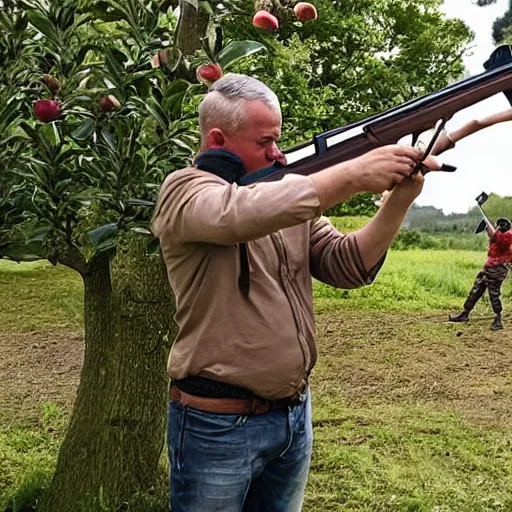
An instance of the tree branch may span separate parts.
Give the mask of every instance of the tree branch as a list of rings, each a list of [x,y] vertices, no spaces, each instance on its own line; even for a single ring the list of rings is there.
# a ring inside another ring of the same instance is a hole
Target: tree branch
[[[76,271],[83,277],[87,274],[89,270],[89,266],[86,261],[84,257],[77,247],[73,245],[69,245],[63,250],[58,253],[57,261],[63,265]]]

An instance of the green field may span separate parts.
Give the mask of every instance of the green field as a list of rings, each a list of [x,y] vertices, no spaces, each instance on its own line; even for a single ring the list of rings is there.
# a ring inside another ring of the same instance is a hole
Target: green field
[[[383,267],[375,283],[371,286],[354,290],[341,290],[319,283],[315,283],[314,295],[318,311],[332,311],[340,308],[359,309],[374,309],[397,312],[406,310],[419,312],[460,308],[478,271],[482,268],[485,258],[485,253],[473,251],[434,251],[410,250],[408,251],[390,251]],[[511,295],[512,291],[509,283],[505,282],[503,292],[505,299]]]
[[[366,289],[342,291],[315,282],[319,357],[313,376],[315,447],[304,511],[389,511],[462,512],[512,510],[512,411],[508,402],[512,389],[512,338],[508,331],[512,319],[506,314],[504,332],[490,332],[491,313],[487,300],[481,301],[470,323],[459,325],[445,323],[447,311],[458,311],[486,255],[482,251],[391,251],[376,283]],[[67,269],[42,263],[16,264],[0,260],[0,348],[4,357],[0,367],[0,512],[14,504],[13,511],[27,510],[50,480],[59,443],[63,435],[79,373],[82,288],[81,280]],[[129,511],[165,512],[165,458],[162,462],[162,486],[155,494],[131,505]],[[504,311],[511,311],[511,289],[508,280],[504,286]]]

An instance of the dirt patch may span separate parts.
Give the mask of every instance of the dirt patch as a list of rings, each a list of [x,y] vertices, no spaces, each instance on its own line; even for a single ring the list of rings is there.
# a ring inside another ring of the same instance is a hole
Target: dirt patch
[[[462,413],[467,420],[481,425],[494,426],[512,425],[512,412],[509,398],[512,393],[512,318],[504,317],[506,329],[494,332],[489,329],[493,317],[473,317],[469,323],[457,324],[445,322],[446,315],[385,315],[356,313],[322,314],[317,324],[319,359],[312,381],[317,390],[337,396],[346,403],[361,406],[386,403],[403,404],[425,404],[443,410]]]
[[[512,425],[512,411],[509,398],[512,394],[512,317],[505,317],[505,330],[493,332],[489,328],[492,317],[476,317],[466,324],[452,324],[445,322],[446,315],[420,314],[389,315],[380,313],[340,311],[334,314],[319,314],[317,321],[319,359],[312,377],[312,385],[317,396],[325,393],[355,407],[386,403],[403,404],[424,403],[446,411],[461,412],[468,421],[489,426]],[[83,357],[82,333],[74,331],[54,331],[19,334],[0,333],[0,426],[35,424],[41,419],[41,404],[54,402],[67,412],[71,410],[79,380]]]
[[[41,417],[41,406],[46,403],[53,403],[63,408],[66,412],[70,410],[74,400],[83,361],[84,346],[81,332],[55,331],[53,332],[34,332],[22,334],[12,334],[0,333],[0,426],[13,424],[20,425],[29,425],[38,422]]]

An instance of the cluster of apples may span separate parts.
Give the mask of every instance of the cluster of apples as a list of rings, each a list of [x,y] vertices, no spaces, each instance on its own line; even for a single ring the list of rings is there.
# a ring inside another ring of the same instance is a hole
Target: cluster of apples
[[[62,112],[61,105],[58,100],[50,99],[42,99],[36,101],[33,106],[34,110],[34,115],[36,119],[44,123],[49,123],[58,119]],[[121,105],[118,99],[113,95],[108,95],[100,99],[99,104],[99,108],[101,112],[106,113],[114,111],[120,108]],[[51,93],[54,97],[58,96],[61,86],[58,80],[54,77],[46,74],[43,78]]]
[[[217,80],[223,76],[223,71],[220,65],[215,63],[200,65],[196,71],[196,76],[198,81],[209,87]],[[265,10],[258,10],[255,14],[252,21],[253,25],[258,28],[269,31],[277,31],[279,27],[278,19],[272,14]],[[302,22],[310,21],[318,18],[317,10],[313,4],[306,2],[298,2],[294,7],[294,13],[298,20]]]
[[[277,18],[269,12],[264,10],[260,10],[253,16],[253,25],[258,28],[269,31],[277,31],[279,27],[279,23]],[[294,13],[298,20],[304,22],[316,19],[318,16],[317,10],[313,4],[306,2],[298,2],[294,7]]]
[[[57,120],[61,114],[61,105],[57,100],[51,99],[42,99],[34,102],[34,114],[36,119],[44,123],[48,123]],[[223,71],[220,65],[216,63],[210,63],[199,66],[196,71],[196,76],[199,81],[209,87],[217,80],[223,76]],[[279,27],[278,19],[272,14],[265,10],[260,10],[255,13],[252,21],[253,25],[258,28],[269,31],[277,31]],[[299,21],[304,22],[316,19],[318,16],[317,10],[313,4],[306,2],[298,2],[294,7],[294,11],[295,15]],[[99,104],[100,111],[104,113],[112,112],[120,108],[120,103],[114,95],[109,95],[100,99]],[[53,97],[57,97],[60,91],[61,86],[59,82],[56,78],[46,74],[43,78]],[[163,50],[154,56],[151,62],[152,67],[158,67],[169,60],[167,50]]]

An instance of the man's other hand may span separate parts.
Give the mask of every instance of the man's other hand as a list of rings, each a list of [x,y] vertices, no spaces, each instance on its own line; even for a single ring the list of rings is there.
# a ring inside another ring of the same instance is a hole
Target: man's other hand
[[[355,159],[353,170],[354,174],[355,188],[361,191],[380,193],[392,189],[397,185],[401,183],[412,174],[416,165],[421,159],[423,154],[420,150],[408,146],[394,145],[387,145],[373,150]],[[437,170],[440,166],[433,157],[429,157],[423,162],[426,167]]]

